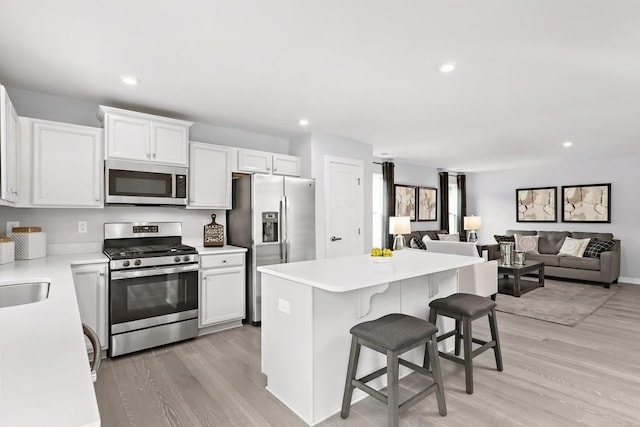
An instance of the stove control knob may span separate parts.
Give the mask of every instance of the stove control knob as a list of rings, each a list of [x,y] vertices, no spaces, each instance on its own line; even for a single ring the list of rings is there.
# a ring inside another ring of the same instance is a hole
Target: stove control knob
[[[183,261],[186,262],[190,261],[191,258],[187,255],[188,256],[184,256],[183,259]]]
[[[182,259],[178,256],[177,255],[174,259],[174,262],[180,262],[181,260]]]
[[[134,265],[137,266],[141,265],[141,261],[140,259],[136,259],[134,262]]]
[[[130,265],[130,261],[126,260],[124,260],[122,265],[125,267],[128,267]]]

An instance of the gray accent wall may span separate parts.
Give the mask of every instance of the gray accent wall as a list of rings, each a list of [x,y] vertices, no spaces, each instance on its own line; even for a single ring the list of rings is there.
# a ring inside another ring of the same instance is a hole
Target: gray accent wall
[[[480,242],[494,242],[493,234],[503,234],[507,229],[606,232],[613,233],[616,238],[621,240],[621,281],[636,283],[640,283],[640,214],[640,201],[638,187],[640,176],[640,157],[629,157],[577,162],[566,162],[539,167],[489,172],[473,173],[467,175],[467,210],[482,217],[483,227],[478,233]],[[611,224],[567,223],[561,222],[562,215],[561,190],[562,185],[579,185],[611,183]],[[516,201],[515,190],[519,188],[558,186],[558,223],[516,223]]]

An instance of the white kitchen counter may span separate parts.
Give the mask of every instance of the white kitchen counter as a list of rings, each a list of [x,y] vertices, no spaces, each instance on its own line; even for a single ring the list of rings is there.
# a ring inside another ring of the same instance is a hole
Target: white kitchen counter
[[[100,417],[92,381],[70,265],[104,262],[108,259],[101,253],[87,254],[58,255],[0,265],[0,285],[19,282],[45,281],[51,283],[48,298],[35,303],[11,307],[0,308],[0,426],[100,426]]]
[[[388,258],[388,262],[378,263],[370,255],[360,255],[336,258],[331,258],[285,264],[280,264],[258,267],[258,271],[328,291],[333,292],[344,292],[361,289],[381,284],[429,274],[483,262],[483,259],[470,257],[429,252],[420,250],[405,250],[393,252],[395,256]]]
[[[308,424],[315,425],[338,411],[341,405],[351,338],[348,330],[356,324],[377,318],[390,313],[403,313],[427,320],[430,300],[458,292],[458,268],[485,261],[479,257],[469,257],[409,250],[397,251],[388,263],[376,263],[367,255],[325,259],[260,267],[262,288],[262,371],[267,377],[267,389]],[[358,370],[358,376],[377,370],[387,363],[380,354],[364,349],[361,354]],[[422,365],[424,350],[423,346],[404,354],[403,358]],[[437,324],[441,331],[453,329],[453,320],[440,317]],[[384,376],[368,384],[378,390],[387,384]],[[354,393],[354,402],[366,395],[357,389]],[[447,352],[451,339],[439,344]],[[406,375],[409,371],[402,366],[399,374]]]

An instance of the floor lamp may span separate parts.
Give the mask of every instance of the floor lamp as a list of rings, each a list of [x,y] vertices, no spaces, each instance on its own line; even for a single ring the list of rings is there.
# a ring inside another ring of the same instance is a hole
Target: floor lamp
[[[410,217],[406,216],[404,217],[389,217],[389,233],[395,235],[393,246],[393,251],[401,250],[406,248],[405,238],[404,238],[403,234],[407,234],[411,233],[410,221]]]

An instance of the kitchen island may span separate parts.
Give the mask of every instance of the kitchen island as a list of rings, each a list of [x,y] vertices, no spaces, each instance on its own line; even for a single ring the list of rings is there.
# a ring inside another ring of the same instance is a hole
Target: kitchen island
[[[340,410],[350,345],[350,328],[360,322],[372,320],[392,312],[403,313],[426,319],[430,300],[457,292],[457,268],[485,261],[480,258],[426,252],[415,250],[395,251],[393,257],[382,262],[367,255],[325,259],[259,267],[262,277],[262,369],[267,378],[267,389],[308,424],[315,425]],[[358,369],[358,377],[386,365],[386,359],[379,353],[363,348]],[[421,364],[424,350],[424,346],[405,353],[404,358]],[[384,376],[368,384],[378,389],[387,385]],[[363,392],[355,390],[354,401],[366,396]],[[401,376],[411,372],[401,366]]]

